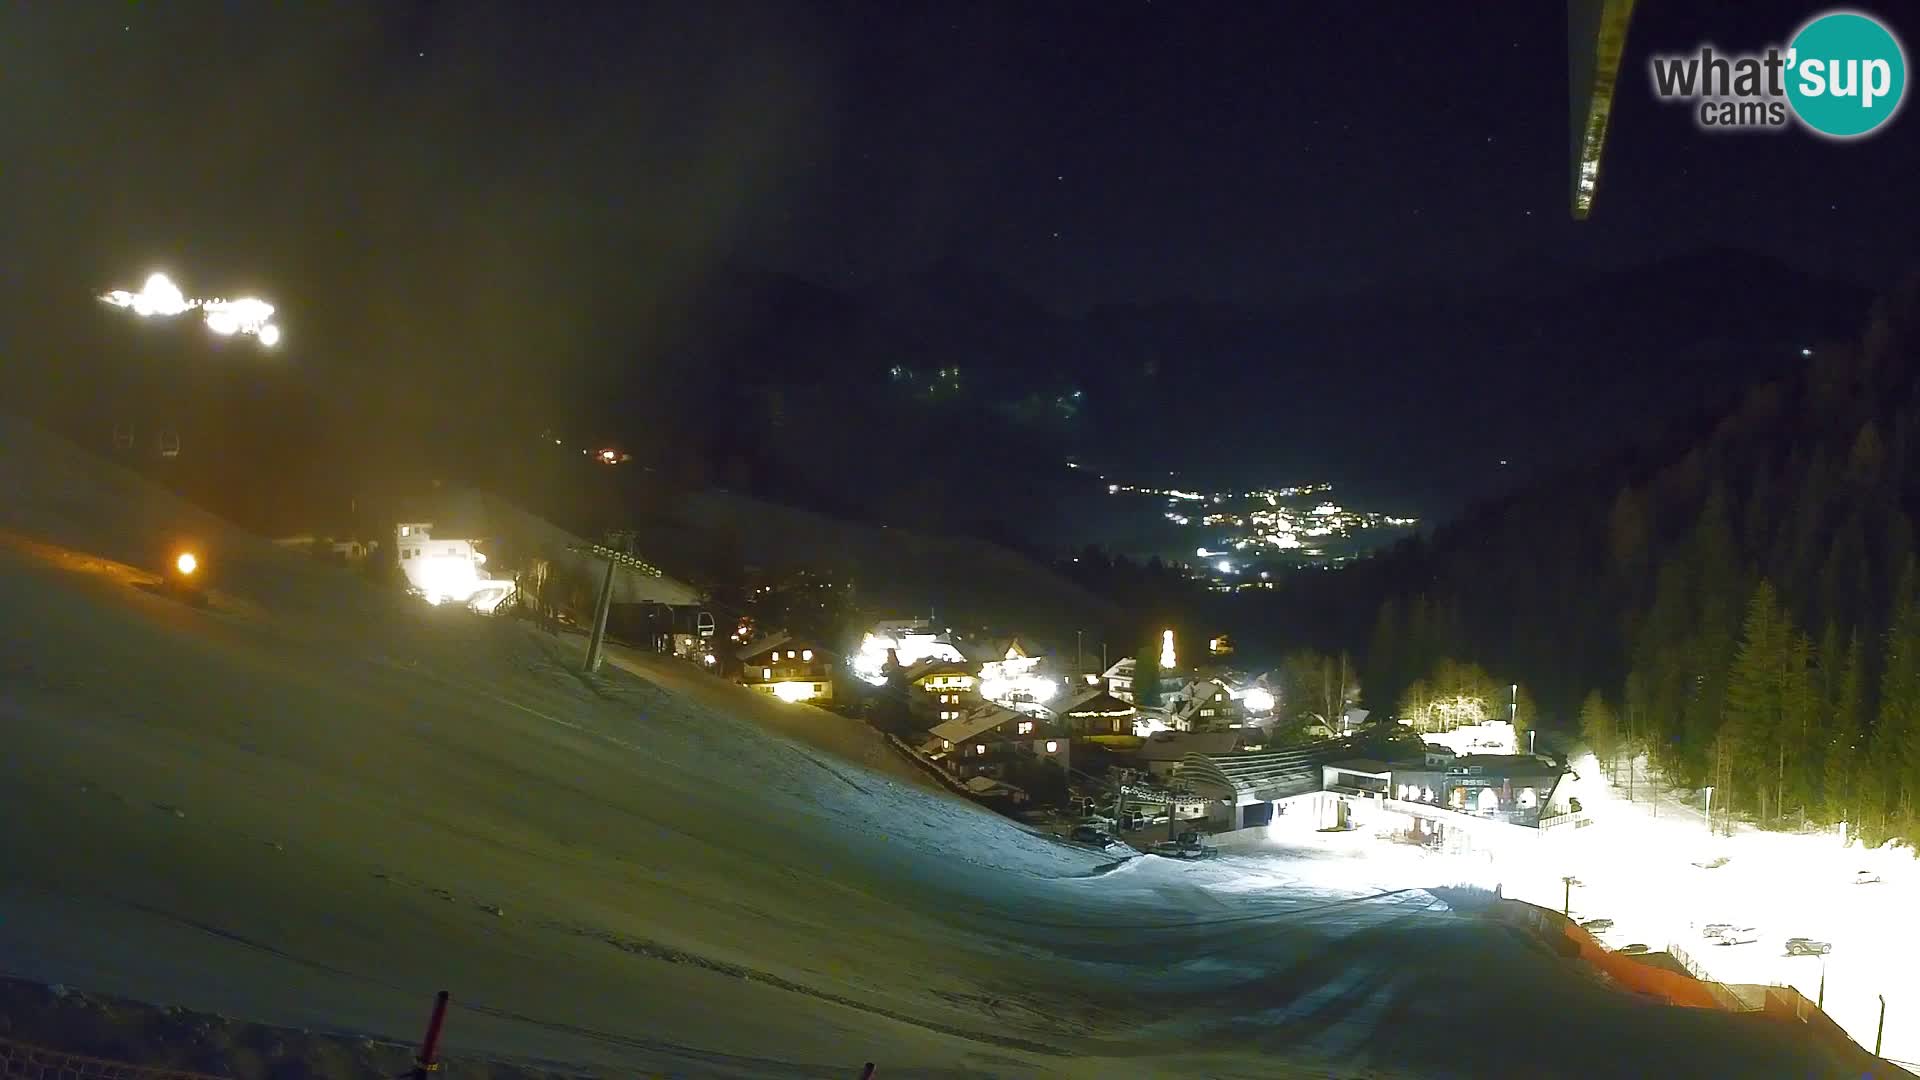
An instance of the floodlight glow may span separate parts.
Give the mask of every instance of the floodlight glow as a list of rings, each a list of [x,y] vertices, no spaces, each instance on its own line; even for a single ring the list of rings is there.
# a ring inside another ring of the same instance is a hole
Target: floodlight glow
[[[773,695],[786,702],[793,703],[810,699],[816,696],[813,683],[789,681],[772,685]]]
[[[1036,675],[1022,675],[1010,677],[982,679],[979,690],[982,697],[1003,705],[1024,701],[1031,702],[1045,702],[1054,697],[1058,688],[1052,680]]]
[[[964,658],[952,644],[939,640],[932,634],[905,634],[895,638],[869,634],[864,636],[860,648],[851,661],[851,666],[858,677],[872,685],[881,686],[886,682],[884,671],[889,649],[895,653],[902,668],[910,667],[926,659],[934,659],[953,662],[963,662]]]
[[[221,336],[254,335],[264,346],[271,347],[281,340],[281,330],[269,321],[276,310],[273,305],[262,300],[249,297],[232,300],[188,298],[163,272],[149,275],[140,292],[112,290],[98,297],[103,303],[132,310],[137,316],[170,318],[198,309],[209,331]]]
[[[181,552],[175,561],[176,570],[183,575],[193,575],[197,569],[197,558],[190,552]]]
[[[1254,687],[1246,692],[1243,699],[1243,704],[1248,711],[1256,714],[1272,712],[1276,705],[1275,698],[1269,690],[1259,687]]]

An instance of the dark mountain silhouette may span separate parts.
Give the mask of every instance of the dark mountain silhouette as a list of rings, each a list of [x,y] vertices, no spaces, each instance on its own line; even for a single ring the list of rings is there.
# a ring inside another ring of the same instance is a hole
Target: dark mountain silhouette
[[[1045,533],[1050,496],[1073,488],[1062,459],[1070,454],[1097,470],[1142,477],[1174,471],[1196,483],[1247,484],[1329,479],[1359,498],[1437,518],[1542,471],[1649,436],[1666,424],[1806,362],[1799,351],[1846,335],[1865,312],[1867,292],[1739,250],[1719,249],[1626,270],[1596,270],[1527,258],[1522,272],[1472,283],[1446,282],[1259,306],[1191,301],[1104,306],[1075,317],[1052,312],[995,275],[953,260],[852,293],[773,273],[734,268],[716,275],[677,322],[685,329],[663,362],[628,373],[609,402],[675,401],[673,424],[623,408],[606,418],[629,440],[725,463],[753,493],[835,512],[895,516],[931,528],[1020,523],[1028,535]],[[1019,493],[998,507],[914,509],[931,487],[975,503],[992,477],[1019,475]]]

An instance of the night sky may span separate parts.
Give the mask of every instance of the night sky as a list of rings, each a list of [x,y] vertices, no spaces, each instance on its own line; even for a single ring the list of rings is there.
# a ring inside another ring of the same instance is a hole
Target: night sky
[[[8,336],[16,357],[66,347],[93,294],[164,265],[192,292],[261,292],[277,300],[298,361],[429,389],[455,371],[501,390],[549,385],[572,365],[670,363],[685,304],[721,266],[764,266],[850,290],[956,258],[1000,275],[1062,314],[1118,302],[1195,298],[1271,303],[1442,279],[1521,276],[1543,261],[1619,267],[1708,247],[1752,248],[1811,271],[1875,284],[1907,266],[1916,242],[1912,190],[1920,132],[1911,114],[1860,144],[1828,144],[1799,133],[1704,136],[1683,110],[1654,103],[1645,73],[1647,52],[1782,41],[1816,8],[1771,0],[1734,6],[1643,2],[1631,32],[1597,210],[1585,225],[1570,220],[1564,5],[1226,4],[1102,4],[88,4],[10,5],[0,17],[0,123]]]

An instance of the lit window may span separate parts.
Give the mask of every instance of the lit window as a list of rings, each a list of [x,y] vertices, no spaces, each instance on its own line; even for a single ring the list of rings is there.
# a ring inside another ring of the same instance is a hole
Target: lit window
[[[402,526],[400,530],[400,535],[404,537],[410,536],[412,531],[412,526]]]
[[[793,659],[796,655],[795,651],[790,649],[786,654],[788,659]]]
[[[1210,708],[1200,710],[1199,715],[1203,717],[1210,717],[1215,715],[1215,710]]]
[[[948,740],[942,739],[942,746],[943,750],[952,750],[952,743]]]
[[[763,679],[770,680],[772,675],[771,668],[763,668]]]
[[[1034,723],[1030,721],[1018,723],[1017,734],[1022,735],[1028,734],[1032,732],[1034,728]]]
[[[813,658],[813,651],[810,649],[802,650],[802,661],[811,662]]]
[[[986,752],[986,748],[985,744],[976,744],[976,756],[983,756]]]
[[[1056,753],[1058,749],[1058,742],[1050,740],[1046,744],[1046,752],[1050,754]]]

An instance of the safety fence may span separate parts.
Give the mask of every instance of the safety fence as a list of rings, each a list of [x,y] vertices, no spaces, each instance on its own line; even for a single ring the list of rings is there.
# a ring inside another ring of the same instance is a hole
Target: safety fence
[[[1496,917],[1531,930],[1550,942],[1562,942],[1564,955],[1577,956],[1627,990],[1677,1006],[1764,1015],[1773,1021],[1794,1024],[1841,1055],[1859,1060],[1867,1076],[1894,1076],[1897,1065],[1872,1056],[1814,1002],[1792,987],[1749,984],[1729,985],[1708,978],[1697,961],[1675,945],[1666,950],[1686,972],[1674,970],[1605,948],[1590,933],[1562,913],[1507,898],[1495,905]]]

